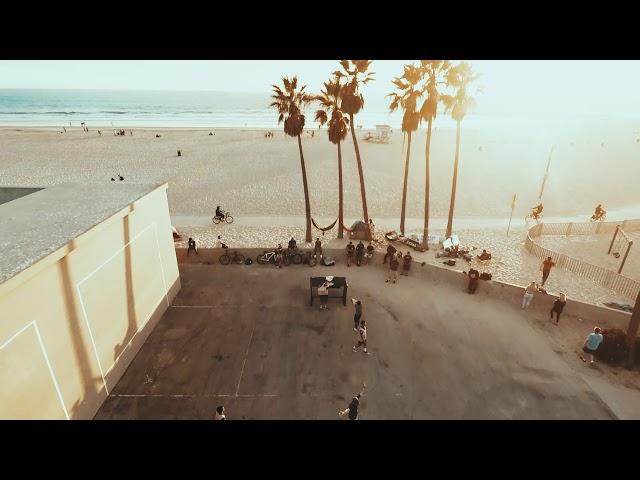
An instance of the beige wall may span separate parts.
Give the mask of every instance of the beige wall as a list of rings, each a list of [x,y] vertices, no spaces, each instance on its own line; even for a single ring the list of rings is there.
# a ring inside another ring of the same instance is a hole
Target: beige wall
[[[94,416],[180,288],[179,276],[171,231],[165,184],[0,286],[0,419],[90,419]]]

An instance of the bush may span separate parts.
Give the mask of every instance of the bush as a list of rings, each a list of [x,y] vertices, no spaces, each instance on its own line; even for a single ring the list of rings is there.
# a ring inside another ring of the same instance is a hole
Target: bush
[[[602,329],[603,341],[596,351],[595,356],[597,358],[608,363],[616,365],[625,363],[627,359],[629,350],[626,341],[626,332],[615,328],[608,329]],[[636,354],[635,363],[640,365],[640,337],[636,339]]]

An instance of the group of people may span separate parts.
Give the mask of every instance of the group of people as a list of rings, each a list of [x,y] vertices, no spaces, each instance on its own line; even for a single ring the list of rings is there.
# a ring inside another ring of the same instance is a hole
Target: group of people
[[[387,277],[385,281],[387,283],[391,282],[395,284],[398,280],[398,271],[402,263],[402,269],[401,274],[407,276],[409,272],[413,258],[408,250],[403,256],[402,252],[397,251],[394,246],[390,244],[387,248],[387,252],[384,257],[383,264],[386,264],[388,258],[389,260],[389,269]]]
[[[122,175],[118,174],[117,173],[117,177],[119,181],[124,181],[124,177]],[[110,181],[115,181],[117,180],[113,177],[111,177]]]
[[[114,136],[125,136],[125,129],[115,130],[114,128]],[[130,136],[132,136],[133,135],[132,130],[129,130]],[[101,135],[101,131],[97,132]]]
[[[535,220],[539,220],[542,216],[542,212],[544,208],[543,204],[539,202],[539,204],[531,209],[531,215]],[[602,204],[598,204],[595,208],[592,217],[593,220],[599,220],[605,216],[606,212],[602,206]]]
[[[268,131],[264,133],[264,138],[273,138],[274,136],[273,132],[272,131]]]
[[[360,266],[363,262],[370,263],[372,258],[373,258],[374,248],[370,241],[366,249],[362,241],[359,241],[358,245],[354,246],[351,240],[346,247],[347,262],[347,266],[350,267],[352,261],[355,255],[355,261],[357,266]]]

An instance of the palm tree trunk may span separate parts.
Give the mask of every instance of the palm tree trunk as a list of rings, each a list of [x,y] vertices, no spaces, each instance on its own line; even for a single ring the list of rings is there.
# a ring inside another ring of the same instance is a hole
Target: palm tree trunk
[[[363,171],[359,148],[357,140],[355,131],[354,118],[353,114],[350,114],[350,122],[352,138],[354,146],[359,174],[361,194],[363,213],[365,223],[369,222],[369,217],[366,198],[365,184]]]
[[[426,146],[425,156],[426,162],[425,187],[425,203],[424,218],[423,241],[423,247],[428,250],[429,213],[430,189],[430,149],[432,126],[432,120],[430,117],[428,123]]]
[[[460,121],[457,121],[456,144],[453,178],[451,195],[450,206],[446,231],[446,238],[450,237],[452,233],[452,228],[453,216],[455,204],[456,193],[457,179],[459,158],[460,138]]]
[[[303,184],[305,200],[306,222],[306,232],[305,241],[308,243],[312,241],[311,230],[311,222],[310,205],[307,178],[305,165],[303,153],[301,140],[301,136],[299,135],[297,136],[298,142],[302,173],[303,180]]]
[[[637,298],[635,304],[629,323],[627,333],[627,343],[629,347],[629,353],[627,365],[628,368],[633,368],[635,361],[635,348],[637,340],[637,336],[640,325],[640,292]]]
[[[406,207],[407,185],[408,179],[408,173],[410,158],[411,130],[408,133],[407,146],[407,150],[405,164],[403,191],[402,205],[401,212],[400,231],[403,236],[404,234],[405,221]]]
[[[341,147],[340,142],[337,143],[338,151],[338,170],[339,192],[339,208],[338,217],[339,219],[338,238],[341,239],[343,238],[343,225],[344,221],[343,214],[343,189],[342,166]]]

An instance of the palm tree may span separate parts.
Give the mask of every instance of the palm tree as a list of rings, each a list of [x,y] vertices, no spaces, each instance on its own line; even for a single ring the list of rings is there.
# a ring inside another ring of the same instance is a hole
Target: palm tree
[[[342,99],[342,111],[349,116],[349,121],[356,157],[360,182],[363,213],[365,224],[369,219],[366,197],[364,177],[361,158],[355,131],[354,115],[358,113],[364,106],[364,99],[360,91],[360,86],[364,85],[373,80],[374,72],[367,71],[373,60],[340,60],[342,71],[333,72],[337,78],[346,77],[348,82],[343,86]]]
[[[452,235],[452,229],[453,215],[455,204],[460,143],[460,134],[461,122],[469,111],[475,104],[474,98],[469,94],[468,90],[469,84],[477,79],[478,75],[474,74],[470,65],[466,62],[461,62],[460,64],[453,67],[447,72],[446,79],[446,83],[455,90],[453,95],[443,95],[442,100],[445,106],[445,111],[450,112],[457,125],[456,136],[456,145],[451,196],[446,233],[447,239]]]
[[[347,137],[349,121],[342,109],[342,95],[344,87],[341,83],[340,78],[336,76],[334,79],[324,83],[324,90],[322,90],[320,95],[315,97],[315,100],[319,102],[321,107],[315,114],[315,120],[319,122],[321,126],[328,123],[328,137],[331,143],[337,145],[338,163],[339,201],[338,224],[339,222],[338,234],[338,238],[343,238],[343,226],[344,222],[343,211],[343,190],[342,169],[341,142]]]
[[[446,60],[421,60],[420,70],[423,77],[426,81],[422,90],[423,94],[426,94],[424,102],[420,110],[420,119],[428,122],[425,152],[426,169],[425,180],[425,198],[424,217],[423,240],[423,247],[428,250],[429,214],[430,190],[430,149],[432,128],[432,124],[437,114],[437,108],[440,100],[439,95],[438,86],[444,83],[444,78],[450,67],[450,62]]]
[[[312,242],[311,231],[311,218],[308,185],[301,140],[301,135],[304,129],[305,123],[305,117],[303,113],[304,108],[313,100],[313,96],[305,92],[306,85],[298,89],[298,80],[296,76],[290,79],[286,76],[282,79],[284,90],[277,85],[273,85],[274,94],[272,95],[273,101],[269,106],[276,108],[279,114],[278,120],[278,124],[284,120],[284,131],[286,135],[293,137],[297,137],[302,172],[305,201],[306,219],[306,242]]]
[[[412,132],[418,129],[420,118],[420,112],[416,111],[417,102],[423,93],[416,88],[422,76],[419,68],[413,65],[405,65],[403,74],[400,78],[396,78],[392,81],[396,86],[400,93],[392,93],[386,96],[393,98],[389,106],[392,113],[399,107],[404,111],[402,123],[402,131],[407,134],[407,149],[405,165],[402,203],[400,225],[400,231],[403,236],[405,229],[406,201],[408,176],[410,157],[411,138]]]

